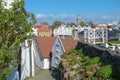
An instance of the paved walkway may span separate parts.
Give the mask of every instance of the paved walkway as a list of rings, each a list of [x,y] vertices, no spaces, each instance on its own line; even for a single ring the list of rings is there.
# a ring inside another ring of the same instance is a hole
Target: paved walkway
[[[36,68],[36,72],[35,77],[31,77],[24,80],[56,80],[52,77],[51,72],[50,70],[44,70],[37,67]]]

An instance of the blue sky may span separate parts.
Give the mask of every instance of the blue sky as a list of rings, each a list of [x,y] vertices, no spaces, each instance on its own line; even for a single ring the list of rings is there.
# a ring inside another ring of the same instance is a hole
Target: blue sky
[[[38,21],[38,22],[43,21],[48,21],[46,22],[51,23],[55,21],[55,20],[59,20],[67,22],[71,22],[71,21],[75,22],[77,15],[79,15],[80,14],[83,20],[87,21],[91,21],[96,22],[96,18],[102,18],[100,17],[107,19],[109,20],[107,21],[119,20],[120,16],[120,0],[33,0],[35,1],[31,0],[25,0],[25,6],[26,10],[34,13],[35,14]],[[91,20],[88,20],[89,19]]]

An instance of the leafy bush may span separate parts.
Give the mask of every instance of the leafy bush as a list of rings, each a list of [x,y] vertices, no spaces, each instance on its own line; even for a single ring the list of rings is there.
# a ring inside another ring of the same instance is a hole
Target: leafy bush
[[[91,70],[92,66],[93,65],[87,65],[84,67],[88,70]]]
[[[95,64],[99,63],[100,59],[100,57],[94,57],[96,58],[92,58],[90,61],[90,64]]]
[[[112,66],[110,65],[105,65],[107,66],[103,66],[98,72],[97,70],[96,76],[98,77],[107,78],[111,78],[112,76]]]

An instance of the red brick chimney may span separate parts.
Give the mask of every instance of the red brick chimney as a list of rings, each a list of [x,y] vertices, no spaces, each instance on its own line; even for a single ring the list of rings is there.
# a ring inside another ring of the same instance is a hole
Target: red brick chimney
[[[98,26],[96,24],[92,24],[91,27],[92,28],[96,28]]]
[[[108,24],[107,26],[108,30],[112,30],[112,24]]]

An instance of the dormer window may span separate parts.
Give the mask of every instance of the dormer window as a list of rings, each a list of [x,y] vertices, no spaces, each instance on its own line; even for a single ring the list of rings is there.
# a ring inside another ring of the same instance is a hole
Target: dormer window
[[[56,44],[55,49],[57,49],[55,50],[59,52],[59,48],[60,48],[59,44]]]
[[[55,64],[58,65],[60,60],[60,57],[56,56],[55,59]]]

